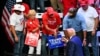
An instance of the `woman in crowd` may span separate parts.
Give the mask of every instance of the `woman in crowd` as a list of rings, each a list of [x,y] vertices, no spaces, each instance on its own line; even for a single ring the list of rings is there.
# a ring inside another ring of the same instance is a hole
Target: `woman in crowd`
[[[40,28],[39,21],[37,18],[34,17],[36,16],[36,11],[32,9],[32,10],[29,10],[28,17],[27,21],[26,21],[26,30],[27,30],[27,33],[31,32],[32,34],[37,33],[39,35],[40,34],[40,31],[39,28]],[[40,55],[41,52],[41,40],[40,39],[38,39],[38,43],[36,47],[36,53],[37,55]],[[29,51],[28,54],[33,54],[34,53],[34,47],[33,46],[29,46]],[[26,37],[26,38],[28,38]],[[27,35],[26,35],[27,36]]]

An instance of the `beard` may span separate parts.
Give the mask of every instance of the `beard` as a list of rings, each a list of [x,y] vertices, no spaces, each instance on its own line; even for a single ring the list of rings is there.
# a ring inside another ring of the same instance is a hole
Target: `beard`
[[[69,16],[69,18],[73,18],[77,15],[71,15],[73,16]]]

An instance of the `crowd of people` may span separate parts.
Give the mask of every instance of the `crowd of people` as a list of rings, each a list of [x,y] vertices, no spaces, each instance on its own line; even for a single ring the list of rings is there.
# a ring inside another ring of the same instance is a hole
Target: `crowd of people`
[[[48,52],[46,48],[47,42],[47,37],[50,35],[54,36],[56,39],[59,32],[60,25],[62,25],[64,36],[63,36],[61,41],[65,42],[64,43],[65,50],[66,52],[66,56],[90,56],[89,46],[88,48],[88,46],[90,42],[92,46],[93,56],[99,56],[98,53],[98,49],[96,33],[99,25],[99,23],[100,11],[99,13],[100,5],[99,0],[66,0],[50,0],[51,4],[50,8],[49,6],[45,11],[44,0],[29,0],[30,4],[25,3],[21,0],[16,0],[16,4],[13,7],[11,13],[12,13],[10,17],[10,29],[15,41],[14,50],[14,56],[22,56],[22,53],[33,54],[34,54],[34,48],[36,47],[36,55],[40,55],[45,56],[49,55],[46,53]],[[38,41],[37,46],[24,45],[26,44],[24,44],[27,37],[28,33],[34,34],[38,34]],[[37,8],[35,7],[39,5],[40,7],[40,13],[42,12],[43,14],[41,20],[42,18],[42,22],[40,25],[40,22],[38,18],[36,18]],[[59,56],[58,48],[54,48],[53,51],[53,55],[55,56]],[[63,18],[60,18],[60,15],[58,13],[58,9],[60,9],[63,14]]]

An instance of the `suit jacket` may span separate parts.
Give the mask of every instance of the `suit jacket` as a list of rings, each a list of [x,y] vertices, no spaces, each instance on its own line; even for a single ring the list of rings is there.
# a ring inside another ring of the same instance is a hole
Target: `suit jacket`
[[[67,55],[65,56],[85,56],[83,54],[82,43],[79,37],[77,36],[73,36],[68,42],[66,47],[67,51],[66,49],[67,52],[66,53]]]

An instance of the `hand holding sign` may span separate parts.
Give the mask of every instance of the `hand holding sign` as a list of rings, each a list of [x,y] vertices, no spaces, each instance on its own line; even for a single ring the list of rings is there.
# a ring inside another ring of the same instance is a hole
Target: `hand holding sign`
[[[39,33],[36,33],[28,32],[26,36],[25,43],[27,45],[31,46],[36,47],[38,43]]]

